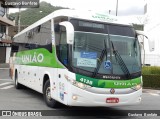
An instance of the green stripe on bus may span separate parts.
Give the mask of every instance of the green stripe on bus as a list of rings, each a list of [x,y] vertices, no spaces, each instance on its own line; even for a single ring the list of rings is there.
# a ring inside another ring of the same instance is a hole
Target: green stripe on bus
[[[143,83],[141,81],[141,77],[135,78],[136,79],[126,80],[105,80],[92,78],[85,76],[81,76],[83,75],[76,74],[76,81],[84,83],[93,87],[106,88],[130,88],[138,84],[139,84]]]
[[[42,48],[30,50],[18,52],[17,51],[15,63],[21,65],[39,66],[45,67],[60,68],[64,68],[64,66],[59,63],[56,56],[56,51],[54,46],[52,49],[52,53],[47,50],[48,49]]]

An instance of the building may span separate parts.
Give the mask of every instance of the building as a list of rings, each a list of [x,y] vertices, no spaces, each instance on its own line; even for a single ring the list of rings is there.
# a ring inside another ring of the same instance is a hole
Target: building
[[[9,26],[14,26],[15,24],[14,18],[10,16],[9,15],[9,9],[7,8],[5,8],[4,4],[5,0],[1,0],[0,3],[0,63],[9,63],[9,59],[11,51],[11,44],[12,42],[11,37],[7,34],[9,34],[8,30]]]
[[[144,44],[145,50],[145,64],[147,64],[153,66],[160,66],[160,13],[159,15],[160,7],[159,8],[160,1],[158,0],[145,0],[146,2],[146,4],[144,8],[145,12],[145,16],[146,22],[144,26],[144,30],[146,33],[149,39],[153,41],[149,43],[148,43],[147,39],[144,43],[145,45]],[[154,51],[152,52],[149,51],[149,49],[148,44],[152,46],[154,45],[155,47],[154,46]]]

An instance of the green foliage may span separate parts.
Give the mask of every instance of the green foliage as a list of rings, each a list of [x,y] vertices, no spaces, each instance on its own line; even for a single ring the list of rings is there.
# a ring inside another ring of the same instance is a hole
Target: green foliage
[[[51,5],[51,4],[45,2],[41,2],[40,5],[40,7],[38,8],[29,8],[23,11],[21,11],[20,15],[20,19],[21,23],[19,24],[24,25],[30,25],[34,23],[44,17],[56,10],[61,9],[65,9],[61,7],[56,7]],[[18,12],[16,13],[9,14],[17,19],[15,19],[16,21],[16,26],[18,23],[18,15],[19,13]]]
[[[160,75],[143,75],[143,87],[156,88],[160,88]]]
[[[160,88],[160,67],[152,66],[154,67],[150,66],[147,66],[149,67],[143,67],[142,70],[143,84],[144,87],[156,88]]]
[[[146,66],[142,68],[142,74],[145,75],[155,74],[160,75],[160,67],[152,66]]]

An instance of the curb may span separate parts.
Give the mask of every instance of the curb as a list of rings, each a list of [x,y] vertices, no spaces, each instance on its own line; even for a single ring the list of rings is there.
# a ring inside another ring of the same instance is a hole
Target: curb
[[[143,89],[142,92],[145,93],[153,93],[160,94],[160,90],[152,89]]]

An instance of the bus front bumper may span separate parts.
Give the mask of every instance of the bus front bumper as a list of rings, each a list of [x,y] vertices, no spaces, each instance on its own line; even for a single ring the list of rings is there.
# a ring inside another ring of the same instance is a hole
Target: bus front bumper
[[[97,94],[86,91],[72,85],[71,85],[70,89],[71,89],[69,94],[68,97],[68,105],[73,106],[84,106],[88,107],[93,106],[97,106],[108,107],[113,106],[128,105],[132,105],[139,104],[141,101],[142,92],[142,88],[137,91],[133,92],[134,93],[124,94]],[[112,101],[109,99],[116,99],[117,101],[112,100]]]

